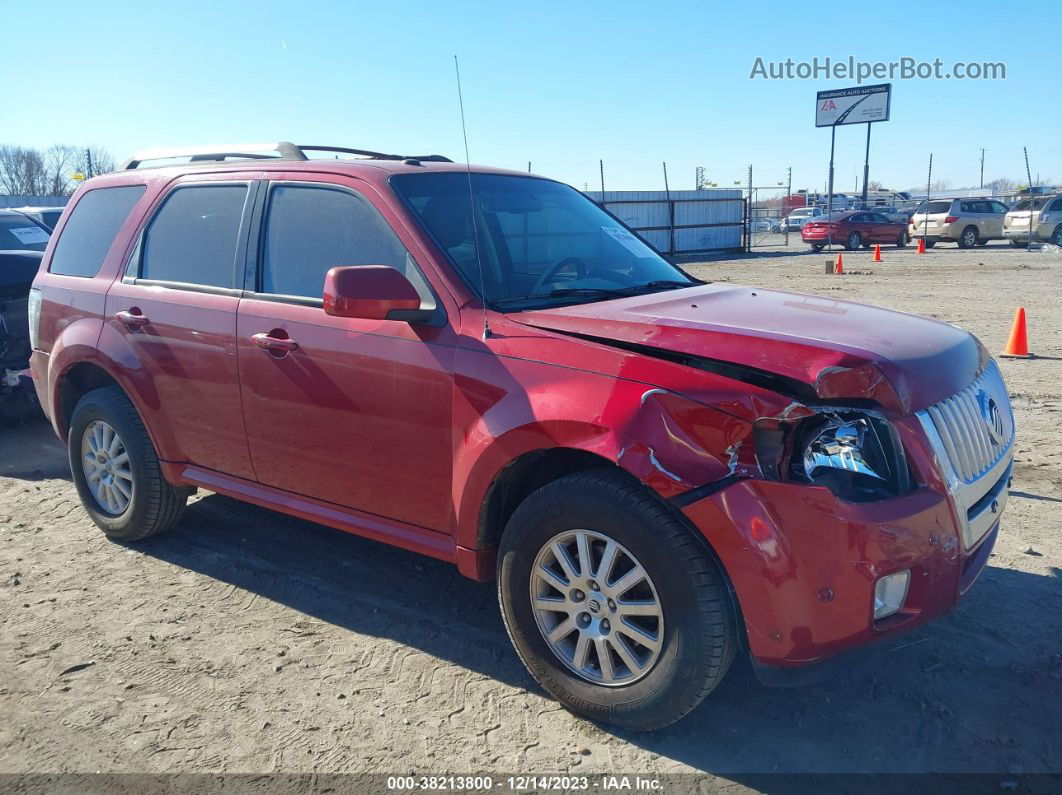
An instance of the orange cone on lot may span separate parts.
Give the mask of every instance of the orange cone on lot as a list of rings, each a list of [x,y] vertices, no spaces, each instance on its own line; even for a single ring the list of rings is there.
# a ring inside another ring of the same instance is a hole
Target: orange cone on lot
[[[1033,358],[1029,352],[1027,338],[1026,318],[1024,306],[1017,309],[1009,337],[1001,357],[1014,358]]]
[[[840,253],[838,253],[835,264],[834,272],[837,274],[844,274],[843,261],[843,255]]]
[[[882,262],[881,251],[880,245],[875,245],[875,249],[874,253],[873,262]]]
[[[924,254],[926,250],[925,245],[925,238],[918,238],[918,245],[917,254]]]

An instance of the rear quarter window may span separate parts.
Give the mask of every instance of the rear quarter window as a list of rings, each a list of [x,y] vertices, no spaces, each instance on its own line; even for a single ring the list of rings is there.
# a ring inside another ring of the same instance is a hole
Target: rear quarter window
[[[57,243],[50,263],[49,273],[82,277],[94,277],[98,273],[118,231],[127,218],[132,208],[145,192],[145,186],[122,186],[109,188],[97,188],[82,196],[73,209],[64,227]]]

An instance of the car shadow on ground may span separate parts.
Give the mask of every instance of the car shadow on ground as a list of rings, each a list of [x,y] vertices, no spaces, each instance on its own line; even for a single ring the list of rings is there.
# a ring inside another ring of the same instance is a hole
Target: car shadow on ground
[[[1006,772],[1010,761],[1028,773],[1058,767],[1051,720],[1061,703],[1062,655],[1050,639],[1060,637],[1059,570],[1042,577],[990,566],[956,612],[922,629],[877,647],[856,669],[826,682],[798,688],[765,688],[756,681],[747,662],[739,659],[725,681],[700,708],[677,725],[655,733],[632,733],[600,728],[640,747],[706,772],[741,780],[740,772]],[[212,494],[192,503],[177,529],[133,548],[141,552],[252,592],[320,620],[360,634],[386,637],[516,687],[540,691],[517,659],[500,620],[493,585],[467,581],[451,565]],[[749,779],[748,786],[765,787],[764,781]],[[1016,628],[1034,639],[1015,637]]]

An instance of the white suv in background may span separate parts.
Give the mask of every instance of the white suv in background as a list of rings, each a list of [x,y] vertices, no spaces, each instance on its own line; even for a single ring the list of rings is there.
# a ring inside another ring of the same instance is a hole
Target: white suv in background
[[[960,248],[970,248],[1003,237],[1003,221],[1008,208],[997,200],[985,198],[945,198],[926,201],[917,208],[909,223],[909,236],[913,239],[924,238],[928,248],[939,242],[956,242]]]
[[[790,231],[798,231],[807,223],[811,220],[823,214],[823,211],[818,207],[800,207],[792,210],[783,221],[783,227]]]
[[[1062,246],[1062,195],[1047,195],[1021,200],[1008,211],[1004,219],[1003,234],[1013,246],[1020,247],[1027,246],[1030,240],[1049,241],[1055,245]]]

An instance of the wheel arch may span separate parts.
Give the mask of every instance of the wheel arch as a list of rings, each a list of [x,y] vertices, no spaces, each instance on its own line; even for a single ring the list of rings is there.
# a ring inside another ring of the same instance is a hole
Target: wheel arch
[[[511,460],[500,470],[487,489],[479,514],[476,530],[476,542],[479,549],[496,548],[507,521],[516,509],[530,494],[549,483],[575,473],[599,469],[611,470],[635,480],[614,462],[599,454],[577,448],[555,447],[528,451]]]

